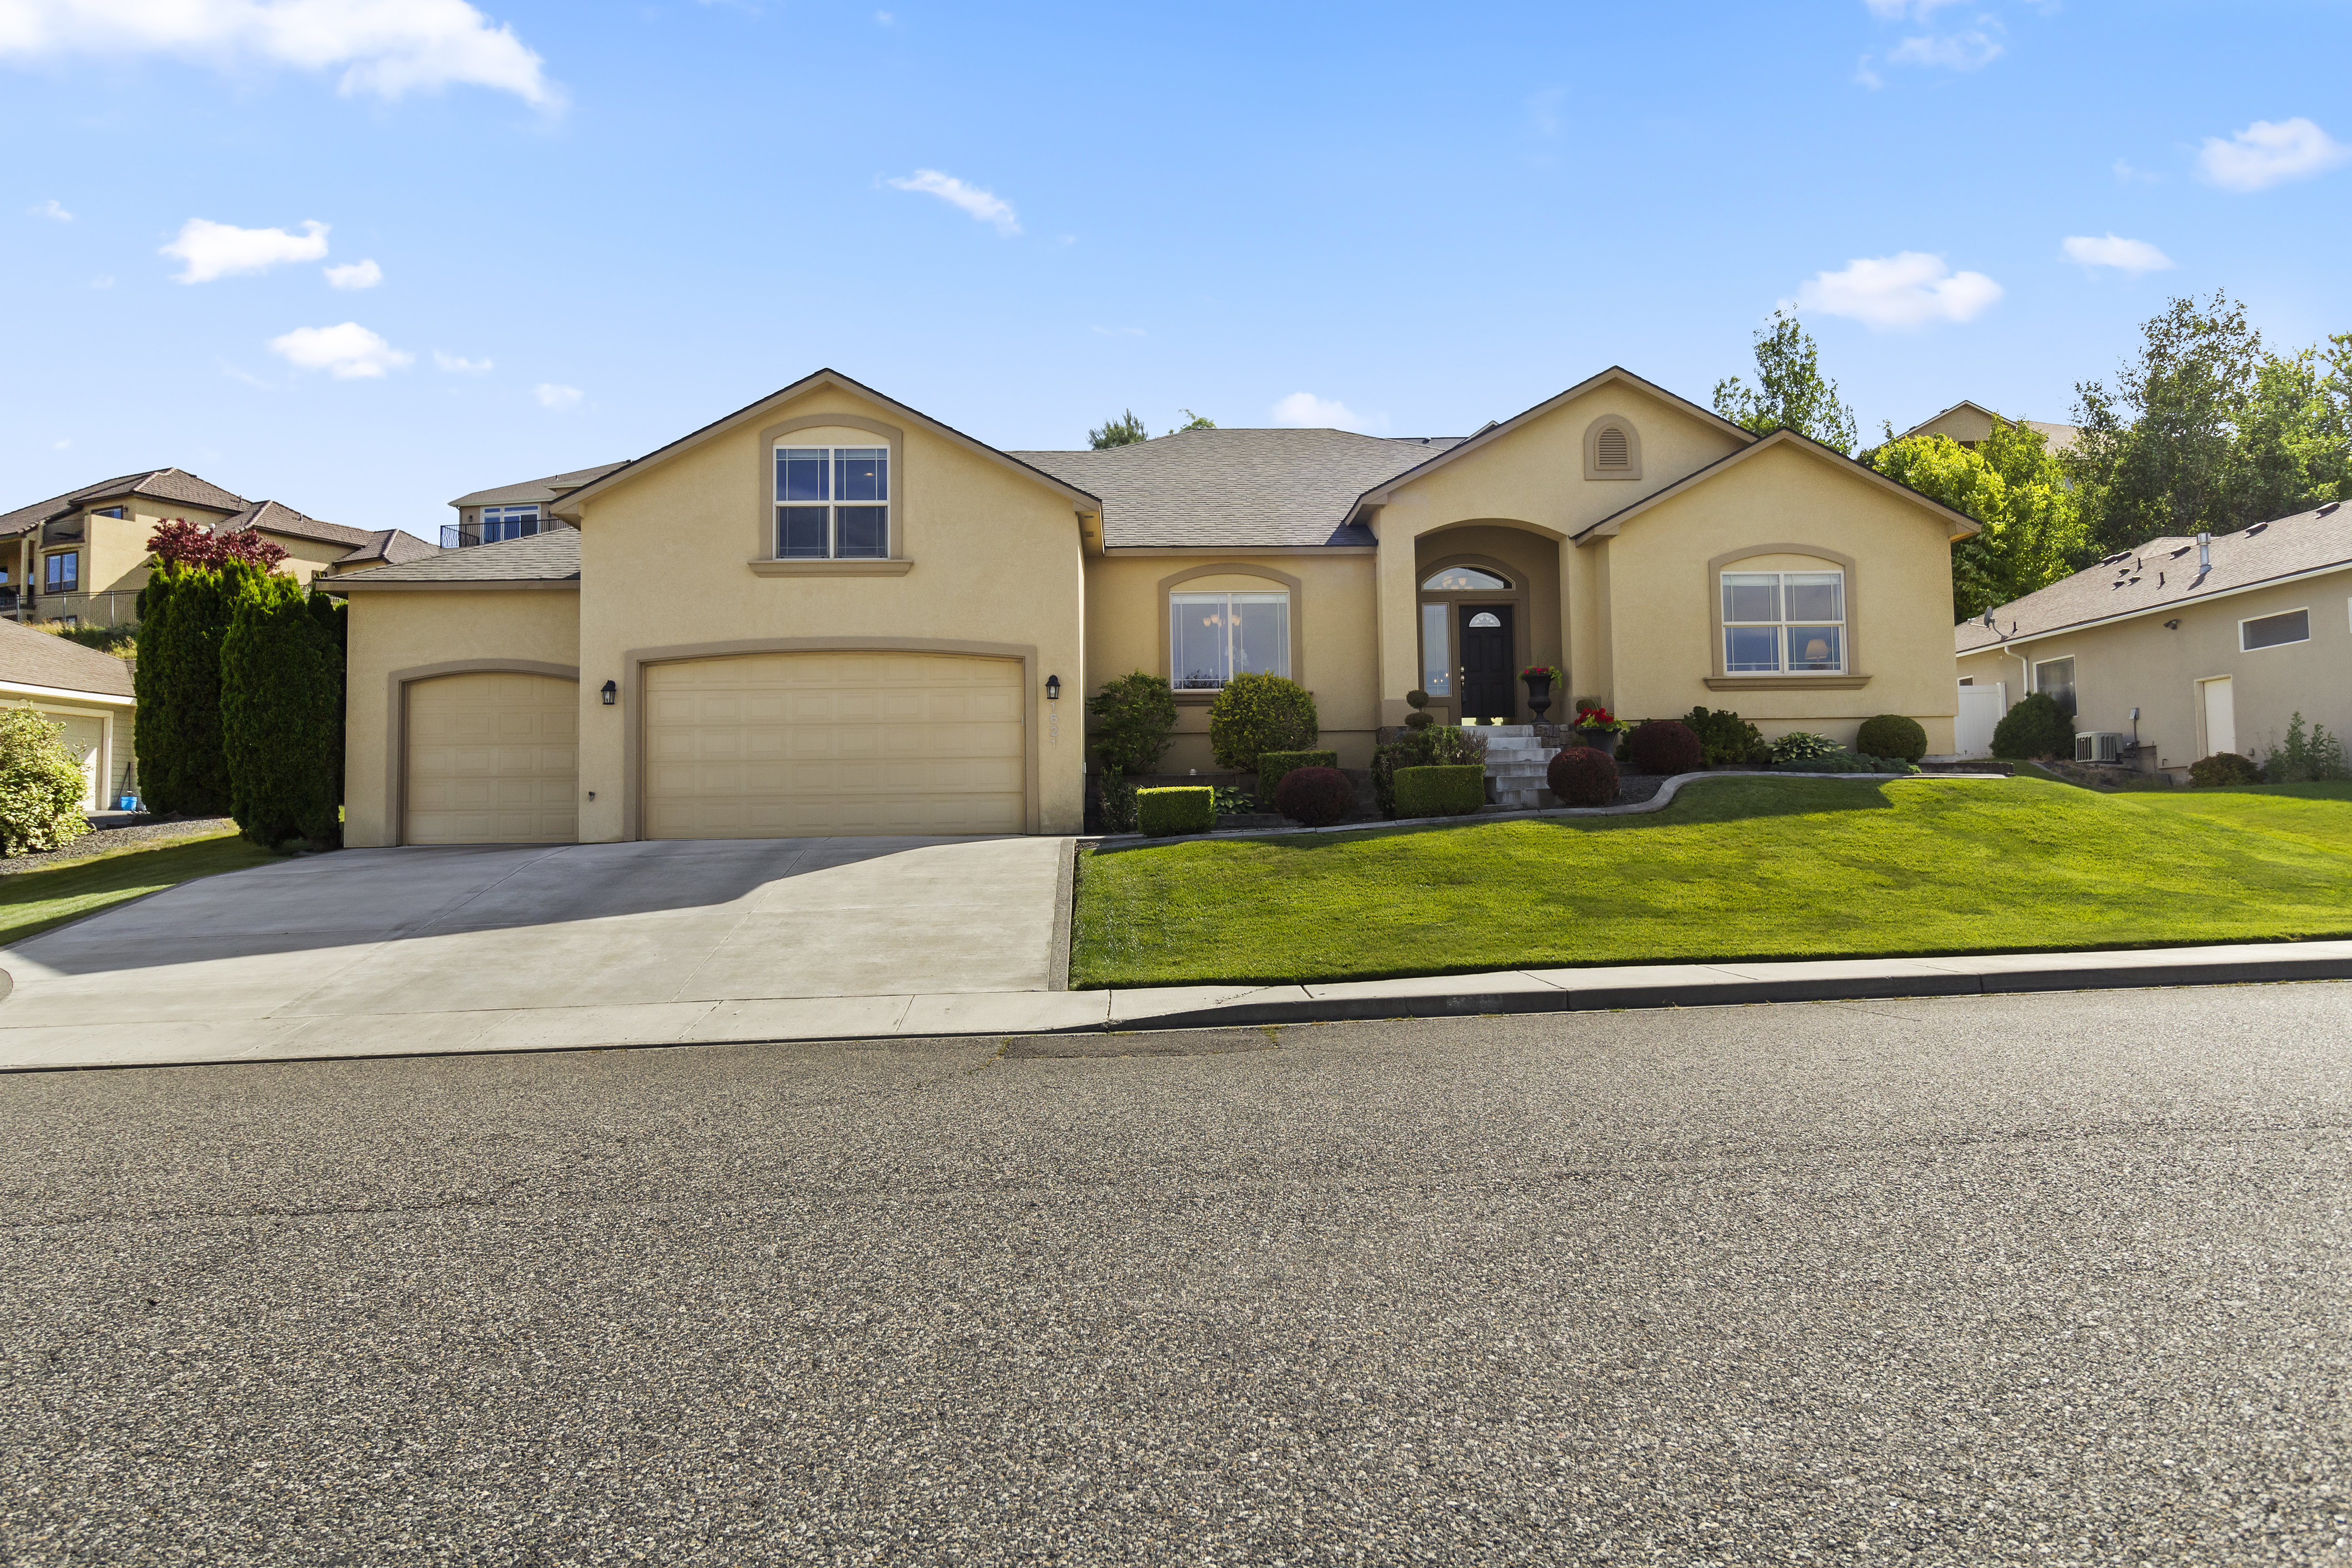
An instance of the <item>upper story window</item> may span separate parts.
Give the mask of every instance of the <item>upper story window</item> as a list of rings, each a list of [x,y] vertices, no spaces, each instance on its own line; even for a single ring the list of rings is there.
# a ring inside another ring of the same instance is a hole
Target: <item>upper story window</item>
[[[1845,669],[1845,608],[1842,571],[1721,574],[1724,669],[1727,674],[1841,673]]]
[[[1285,591],[1171,593],[1170,598],[1171,664],[1171,685],[1180,689],[1214,689],[1241,673],[1290,674],[1289,595]]]
[[[486,506],[481,509],[480,537],[482,543],[494,542],[535,535],[540,530],[541,517],[540,509],[536,504]]]
[[[889,448],[886,447],[800,447],[779,445],[775,450],[775,556],[780,559],[889,559]]]
[[[45,557],[44,585],[46,591],[54,594],[76,593],[79,591],[80,551],[52,553]]]
[[[122,519],[125,515],[125,509],[119,506],[92,510],[89,516],[116,519]]]
[[[2242,652],[2308,641],[2310,637],[2308,609],[2297,609],[2276,615],[2240,621]]]

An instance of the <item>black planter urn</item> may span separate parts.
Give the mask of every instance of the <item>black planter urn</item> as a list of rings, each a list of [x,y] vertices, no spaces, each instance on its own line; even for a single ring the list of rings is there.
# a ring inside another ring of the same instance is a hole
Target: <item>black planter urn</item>
[[[1549,676],[1528,676],[1524,678],[1528,690],[1528,706],[1538,722],[1541,722],[1551,703],[1551,681]]]
[[[1579,728],[1576,732],[1581,744],[1600,751],[1605,755],[1614,758],[1620,736],[1614,728]]]

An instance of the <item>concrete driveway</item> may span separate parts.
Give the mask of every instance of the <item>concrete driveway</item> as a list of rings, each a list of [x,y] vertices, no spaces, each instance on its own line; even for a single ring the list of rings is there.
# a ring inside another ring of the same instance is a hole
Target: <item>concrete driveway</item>
[[[507,847],[357,850],[286,862],[191,883],[0,952],[14,989],[0,1005],[0,1066],[89,1065],[336,1053],[519,1048],[750,1038],[815,1029],[858,1033],[908,1025],[918,1002],[947,1013],[958,994],[1059,991],[1066,966],[1066,839],[842,838]]]

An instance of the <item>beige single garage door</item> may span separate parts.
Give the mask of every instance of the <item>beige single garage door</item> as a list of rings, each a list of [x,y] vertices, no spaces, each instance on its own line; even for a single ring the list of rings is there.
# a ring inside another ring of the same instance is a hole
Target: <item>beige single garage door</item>
[[[772,653],[655,665],[645,668],[645,837],[651,838],[708,838],[843,835],[1018,834],[1025,827],[1024,674],[1021,660],[919,653]]]
[[[577,682],[523,673],[473,673],[434,678],[407,686],[406,783],[404,843],[415,845],[490,843],[569,843],[577,839]]]
[[[61,740],[79,763],[85,782],[82,806],[85,811],[110,809],[115,803],[110,800],[101,803],[99,797],[99,768],[104,736],[104,724],[98,719],[72,715],[49,713],[43,715],[62,727]]]

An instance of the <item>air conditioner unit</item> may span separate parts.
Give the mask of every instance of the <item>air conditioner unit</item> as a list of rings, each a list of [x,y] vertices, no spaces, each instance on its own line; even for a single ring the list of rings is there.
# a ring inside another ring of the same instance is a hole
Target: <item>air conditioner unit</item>
[[[2128,742],[2127,737],[2120,732],[2105,731],[2086,731],[2077,733],[2074,738],[2074,761],[2081,763],[2116,763],[2121,761]]]

